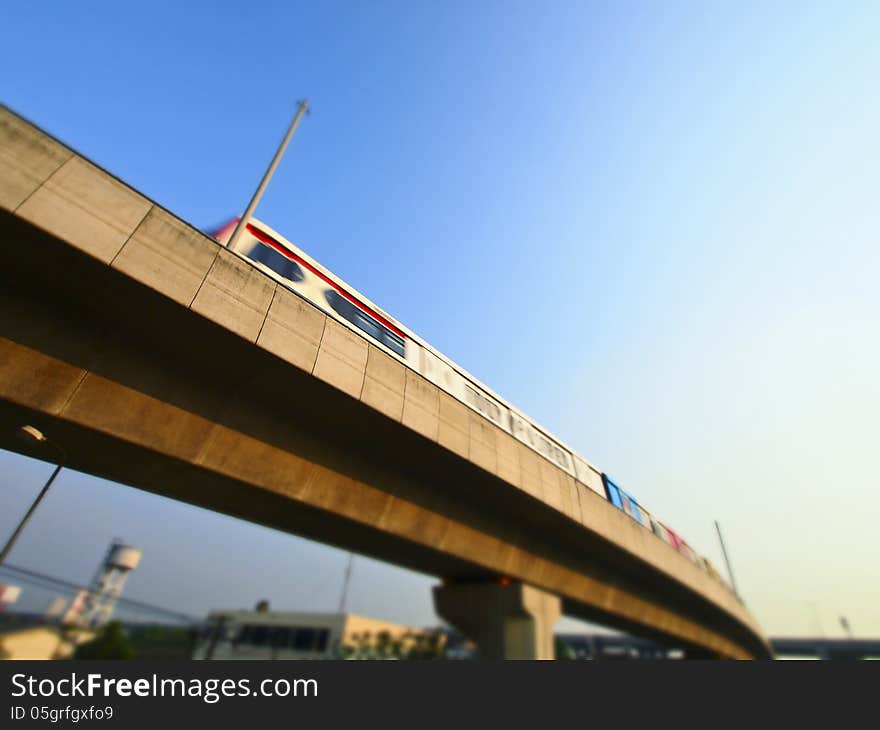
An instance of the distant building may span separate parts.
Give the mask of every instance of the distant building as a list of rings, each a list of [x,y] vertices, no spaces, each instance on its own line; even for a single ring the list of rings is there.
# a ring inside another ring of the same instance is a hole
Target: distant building
[[[6,584],[0,584],[0,611],[5,611],[9,606],[17,601],[21,593],[21,590],[19,586]]]
[[[808,637],[781,637],[769,639],[777,659],[807,659],[840,660],[880,659],[880,639]]]
[[[0,631],[0,658],[14,660],[36,660],[67,659],[72,656],[78,645],[94,637],[94,632],[82,629],[63,630],[55,626],[33,626],[25,628]]]
[[[602,660],[655,659],[681,659],[686,655],[681,649],[671,648],[650,640],[626,635],[606,634],[556,634],[556,640],[567,647],[573,659]]]
[[[267,604],[264,610],[228,610],[214,611],[209,614],[206,627],[194,648],[193,659],[300,659],[389,657],[406,652],[421,645],[439,644],[442,649],[443,635],[431,630],[417,629],[349,613],[270,612]]]

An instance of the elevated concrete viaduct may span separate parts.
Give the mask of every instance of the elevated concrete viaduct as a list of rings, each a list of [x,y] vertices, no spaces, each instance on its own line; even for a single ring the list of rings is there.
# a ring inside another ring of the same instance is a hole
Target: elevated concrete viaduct
[[[439,577],[437,609],[482,643],[485,655],[543,657],[552,652],[552,624],[561,612],[688,647],[694,654],[734,658],[769,658],[770,648],[750,613],[727,588],[579,482],[242,259],[3,107],[0,123],[0,446],[42,458],[54,458],[15,437],[18,426],[31,422],[64,446],[75,469],[351,550]]]

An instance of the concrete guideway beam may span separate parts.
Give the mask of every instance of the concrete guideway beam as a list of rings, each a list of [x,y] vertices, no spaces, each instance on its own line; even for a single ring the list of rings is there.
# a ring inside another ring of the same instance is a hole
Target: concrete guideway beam
[[[63,439],[73,468],[326,542],[430,574],[458,579],[506,576],[562,597],[566,614],[698,646],[722,657],[769,656],[769,651],[753,618],[725,587],[602,498],[451,397],[205,235],[0,106],[0,239],[7,253],[0,280],[0,446],[21,449],[4,431],[32,421]]]
[[[551,660],[555,658],[553,627],[562,615],[561,600],[557,596],[521,582],[481,581],[462,583],[445,583],[433,589],[435,609],[439,615],[477,643],[481,658],[489,659]]]

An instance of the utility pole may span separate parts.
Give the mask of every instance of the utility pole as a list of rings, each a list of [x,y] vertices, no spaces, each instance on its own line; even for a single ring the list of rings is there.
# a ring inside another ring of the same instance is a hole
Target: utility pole
[[[340,598],[339,609],[339,614],[344,613],[352,569],[354,553],[350,552],[348,561],[344,577],[342,593]]]
[[[297,111],[284,137],[253,196],[244,213],[240,219],[227,244],[227,248],[234,250],[237,242],[253,214],[286,149],[302,118],[309,109],[308,101],[304,99],[299,102]]]
[[[719,523],[716,519],[715,524],[727,570],[734,593],[741,598],[735,580],[731,565],[721,530]]]

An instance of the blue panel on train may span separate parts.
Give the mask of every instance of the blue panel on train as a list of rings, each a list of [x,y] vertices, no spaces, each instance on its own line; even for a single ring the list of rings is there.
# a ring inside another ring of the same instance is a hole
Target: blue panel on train
[[[623,502],[620,489],[617,486],[607,475],[603,474],[602,476],[609,499],[618,509],[623,509]]]
[[[627,495],[632,505],[632,509],[630,513],[633,518],[640,524],[645,525],[642,517],[642,512],[637,502],[631,495]]]

